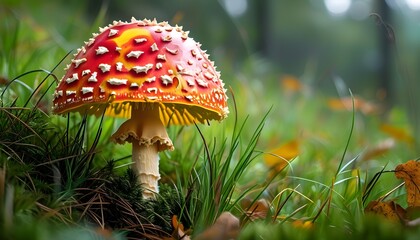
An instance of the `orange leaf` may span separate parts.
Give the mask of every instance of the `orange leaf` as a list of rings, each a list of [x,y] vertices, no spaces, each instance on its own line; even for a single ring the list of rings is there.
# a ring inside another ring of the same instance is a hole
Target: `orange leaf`
[[[299,80],[299,79],[294,76],[290,75],[284,75],[281,79],[281,83],[283,88],[287,91],[291,92],[295,92],[299,91],[303,88],[302,84]]]
[[[400,179],[404,179],[407,195],[407,202],[409,207],[420,207],[420,162],[415,161],[411,160],[403,164],[398,165],[395,169],[395,176]]]
[[[403,141],[411,145],[412,144],[413,144],[415,140],[414,139],[404,128],[400,128],[387,124],[383,124],[380,126],[380,130],[385,133],[386,133],[395,139],[401,141]]]
[[[260,199],[252,203],[252,200],[248,199],[249,198],[245,198],[241,201],[241,205],[242,209],[246,211],[246,215],[252,220],[259,219],[265,219],[269,210],[270,206],[269,202],[265,199]]]
[[[177,216],[175,215],[173,215],[172,220],[172,224],[174,231],[171,237],[166,237],[162,239],[165,240],[172,240],[179,239],[190,240],[190,236],[185,232],[189,232],[187,231],[185,231],[184,228],[183,224],[179,222]]]
[[[397,221],[404,220],[405,218],[406,213],[404,209],[399,205],[393,201],[386,201],[386,202],[375,200],[377,201],[371,201],[367,206],[365,209],[365,213],[371,213],[383,216],[387,219],[391,220],[392,221]]]
[[[343,110],[352,111],[353,109],[353,102],[354,104],[354,109],[361,112],[365,114],[370,114],[375,113],[379,111],[379,107],[378,106],[359,97],[355,96],[356,97],[331,98],[333,99],[328,100],[328,106],[333,110]]]
[[[265,162],[268,167],[275,168],[275,170],[279,172],[285,168],[292,160],[298,156],[300,152],[299,149],[299,141],[295,139],[279,147],[268,152],[268,154],[265,154],[264,158]]]

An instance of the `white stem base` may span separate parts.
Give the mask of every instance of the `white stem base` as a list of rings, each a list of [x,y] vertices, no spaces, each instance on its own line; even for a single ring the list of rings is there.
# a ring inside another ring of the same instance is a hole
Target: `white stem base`
[[[160,120],[159,111],[159,106],[157,105],[144,106],[140,105],[132,107],[131,118],[124,122],[116,132],[111,137],[112,140],[120,144],[127,142],[132,143],[132,151],[133,169],[137,172],[139,181],[144,189],[143,193],[143,197],[147,199],[154,198],[156,193],[158,193],[158,180],[160,179],[159,168],[159,159],[158,152],[166,150],[173,150],[173,146],[172,142],[168,136],[165,127]]]
[[[156,143],[152,145],[140,145],[138,141],[132,143],[132,153],[133,167],[138,175],[139,181],[143,188],[143,198],[147,199],[154,198],[156,193],[158,193],[158,182],[160,178],[159,169],[159,163],[158,148]]]

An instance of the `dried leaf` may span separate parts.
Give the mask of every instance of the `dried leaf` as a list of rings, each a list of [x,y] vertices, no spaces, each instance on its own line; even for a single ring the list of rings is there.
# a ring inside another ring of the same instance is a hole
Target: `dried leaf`
[[[177,239],[190,240],[190,237],[188,233],[190,231],[185,231],[184,228],[183,224],[179,222],[177,217],[175,214],[172,218],[172,225],[174,229],[174,232],[173,232],[171,237],[167,238],[163,238],[163,240],[175,240]]]
[[[247,198],[246,198],[241,201],[241,205],[242,209],[246,211],[246,215],[252,220],[261,219],[265,219],[269,210],[270,206],[269,202],[265,199],[260,199],[254,202],[251,200]]]
[[[379,157],[384,154],[388,152],[391,149],[395,147],[395,141],[393,138],[389,138],[380,142],[376,145],[367,149],[361,156],[359,159],[359,161],[365,161],[373,159]]]
[[[356,96],[353,97],[333,98],[328,101],[328,106],[333,110],[340,111],[344,110],[351,111],[353,110],[353,102],[354,104],[354,109],[361,112],[365,114],[373,114],[379,112],[379,107],[375,104]]]
[[[407,202],[409,207],[420,207],[420,162],[415,161],[411,160],[399,165],[395,169],[395,176],[400,179],[404,179],[407,195]]]
[[[382,201],[376,200],[370,202],[365,209],[365,213],[371,213],[383,216],[388,219],[392,221],[400,221],[406,219],[406,212],[404,208],[403,208],[398,204],[393,201]]]
[[[402,141],[407,143],[410,145],[414,144],[415,141],[411,134],[410,135],[406,129],[397,127],[389,124],[383,124],[380,126],[380,130],[385,133],[386,133],[395,139],[399,141]]]
[[[6,85],[10,82],[9,81],[6,77],[0,76],[0,85]]]
[[[193,239],[198,240],[222,240],[235,239],[238,237],[240,229],[240,222],[238,218],[233,215],[229,212],[223,212],[217,219],[214,224],[207,229],[196,237]]]
[[[279,172],[285,168],[292,160],[298,156],[300,152],[299,149],[299,141],[295,139],[277,148],[270,151],[264,157],[265,162],[268,167],[273,168],[278,172]]]

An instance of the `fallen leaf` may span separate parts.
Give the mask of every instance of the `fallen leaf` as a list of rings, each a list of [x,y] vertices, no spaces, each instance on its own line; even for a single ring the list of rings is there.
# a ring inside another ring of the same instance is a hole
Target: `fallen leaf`
[[[352,97],[334,98],[332,98],[328,100],[328,106],[333,110],[340,111],[344,110],[351,111],[353,110],[353,103],[354,105],[354,110],[359,111],[365,114],[371,114],[379,112],[379,108],[380,107],[375,104],[356,96]]]
[[[399,179],[404,179],[407,195],[406,193],[407,199],[407,203],[409,207],[420,207],[420,162],[412,160],[410,160],[405,163],[398,165],[395,169],[395,176]]]
[[[241,206],[244,211],[245,209],[245,214],[247,215],[249,219],[253,220],[260,219],[265,219],[269,210],[270,206],[269,202],[265,199],[260,199],[254,202],[250,199],[248,198],[244,198],[241,202]]]
[[[233,215],[229,212],[224,212],[216,219],[215,223],[203,232],[194,238],[196,240],[224,240],[235,239],[238,237],[240,229],[240,222],[238,218]]]
[[[0,76],[0,85],[6,85],[10,82],[9,81],[6,77]]]
[[[365,161],[377,158],[386,153],[391,149],[395,147],[395,140],[392,138],[388,138],[380,142],[374,146],[369,148],[360,156],[359,161]]]
[[[265,163],[268,167],[273,168],[278,172],[282,171],[292,160],[298,156],[300,152],[299,149],[299,141],[295,139],[282,145],[279,147],[268,152],[269,153],[264,156]]]
[[[281,84],[283,88],[284,89],[288,92],[296,92],[302,90],[303,86],[299,79],[296,77],[292,75],[283,75],[281,79]]]
[[[414,144],[415,141],[413,136],[411,134],[410,135],[406,129],[398,127],[388,124],[383,124],[380,126],[380,130],[385,133],[397,140],[400,141],[402,141],[407,143],[410,145]]]
[[[406,219],[406,212],[404,208],[403,208],[398,204],[393,201],[384,201],[376,200],[370,202],[365,209],[365,213],[371,213],[383,216],[387,219],[391,220],[392,221],[401,221],[405,219]]]
[[[183,224],[179,222],[177,217],[175,214],[172,218],[172,226],[174,230],[171,237],[166,237],[162,239],[165,240],[175,240],[177,239],[190,240],[190,238],[189,234],[186,233],[190,231],[185,231],[184,228]]]

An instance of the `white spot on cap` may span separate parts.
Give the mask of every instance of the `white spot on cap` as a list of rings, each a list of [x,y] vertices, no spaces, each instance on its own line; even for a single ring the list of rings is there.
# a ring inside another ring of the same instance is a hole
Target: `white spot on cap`
[[[92,45],[95,41],[95,38],[89,38],[89,41],[84,43],[88,46],[88,47]]]
[[[122,71],[123,63],[121,62],[117,62],[116,65],[116,70],[118,71]]]
[[[184,97],[190,101],[192,101],[192,98],[194,98],[190,95]]]
[[[121,47],[117,47],[116,46],[115,51],[119,52],[123,49]]]
[[[79,74],[75,73],[72,75],[73,76],[66,79],[67,84],[69,84],[77,80],[78,80],[78,75]]]
[[[100,63],[98,67],[102,70],[101,71],[104,73],[110,71],[111,67],[111,65],[103,63],[101,65]]]
[[[198,54],[197,53],[193,48],[191,51],[192,56],[194,57]]]
[[[82,71],[82,76],[84,76],[88,75],[91,71],[90,69],[87,69]]]
[[[163,81],[161,82],[166,85],[174,83],[173,82],[173,81],[172,77],[171,77],[167,75],[163,75],[159,78]]]
[[[171,49],[166,47],[166,51],[167,51],[172,54],[175,55],[178,53],[178,49]]]
[[[91,76],[88,78],[88,82],[97,82],[97,72],[93,72]]]
[[[161,60],[166,61],[166,55],[164,54],[158,54],[157,57],[158,60]]]
[[[156,64],[156,69],[158,69],[162,68],[162,62],[161,64],[160,62]]]
[[[154,51],[158,51],[159,49],[156,43],[153,43],[151,46],[151,50]]]
[[[129,52],[126,56],[129,58],[132,57],[139,58],[140,55],[144,53],[143,51],[133,51]]]
[[[189,86],[194,86],[195,84],[195,82],[194,81],[190,79],[186,79],[187,82]]]
[[[209,72],[205,72],[204,75],[206,78],[210,80],[214,78],[214,75]]]
[[[161,40],[162,38],[162,41],[167,42],[168,42],[172,41],[172,37],[169,35],[165,36],[162,36]]]
[[[198,78],[196,80],[198,84],[199,85],[203,87],[208,87],[208,83],[202,79]]]
[[[150,83],[155,81],[156,79],[156,78],[154,75],[153,77],[147,78],[146,81]]]
[[[136,38],[138,39],[134,39],[135,43],[142,43],[147,41],[147,39],[145,38]]]
[[[107,47],[99,46],[96,50],[96,55],[101,55],[106,53],[110,51],[106,48]]]
[[[130,88],[137,88],[140,86],[136,83],[131,83]]]
[[[110,78],[107,82],[112,85],[126,85],[128,80],[126,79]]]
[[[110,37],[116,35],[118,32],[119,31],[115,29],[111,29],[109,32],[108,37]]]
[[[81,91],[83,94],[92,93],[93,93],[93,87],[82,87]]]
[[[183,72],[184,71],[184,67],[182,65],[178,64],[177,63],[176,67],[179,72]]]
[[[76,91],[67,90],[66,92],[66,96],[70,96],[71,95],[76,94]]]
[[[182,32],[181,38],[184,40],[186,40],[188,37],[189,31],[184,31],[186,32]]]
[[[152,88],[147,88],[147,92],[150,93],[152,93],[157,94],[158,90],[158,88],[154,87],[150,87]]]
[[[75,68],[78,68],[80,64],[81,64],[87,61],[87,59],[86,58],[83,58],[79,59],[75,59],[71,61],[75,64]]]
[[[148,71],[153,68],[153,64],[147,64],[144,66],[136,66],[132,67],[132,71],[133,70],[137,73],[146,73],[146,75]]]

